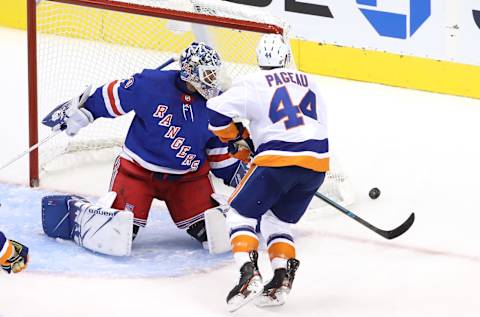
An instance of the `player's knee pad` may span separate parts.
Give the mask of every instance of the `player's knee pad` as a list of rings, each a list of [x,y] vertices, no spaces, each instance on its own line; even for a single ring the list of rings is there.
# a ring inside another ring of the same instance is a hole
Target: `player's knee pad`
[[[230,230],[243,227],[253,228],[253,232],[255,232],[255,230],[257,223],[257,219],[253,218],[249,218],[242,215],[237,212],[234,208],[230,208],[226,214],[226,220],[227,226]]]
[[[273,269],[282,268],[286,267],[288,259],[295,258],[296,254],[291,224],[278,219],[270,210],[262,217],[261,226],[261,231],[267,246],[268,251],[272,266]]]
[[[274,239],[279,238],[284,238],[291,239],[293,243],[293,238],[292,225],[289,223],[283,221],[276,217],[271,210],[270,210],[265,213],[261,219],[260,226],[260,230],[263,237],[267,245]]]
[[[186,231],[187,233],[198,241],[202,243],[206,241],[207,241],[207,234],[205,224],[205,220],[202,219],[202,220],[195,223],[188,227]]]

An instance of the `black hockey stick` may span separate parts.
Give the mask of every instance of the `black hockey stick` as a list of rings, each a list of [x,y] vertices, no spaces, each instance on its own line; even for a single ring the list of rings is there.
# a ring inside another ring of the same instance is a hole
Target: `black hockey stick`
[[[382,230],[374,226],[368,222],[364,220],[347,209],[328,198],[322,194],[316,191],[315,196],[319,198],[331,206],[335,208],[363,225],[378,234],[387,239],[393,239],[401,235],[407,231],[412,225],[415,219],[415,214],[413,213],[409,216],[407,220],[395,229],[388,231]]]
[[[157,70],[161,70],[168,66],[174,62],[179,60],[179,56],[177,55],[173,55],[172,57],[163,63],[163,64],[156,68]]]

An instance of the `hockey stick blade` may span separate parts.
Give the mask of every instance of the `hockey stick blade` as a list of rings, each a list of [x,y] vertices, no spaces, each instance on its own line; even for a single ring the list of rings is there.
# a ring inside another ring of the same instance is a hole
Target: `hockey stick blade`
[[[396,238],[404,233],[411,227],[414,222],[415,218],[415,214],[413,212],[406,221],[396,228],[392,230],[388,231],[380,229],[374,226],[349,210],[333,201],[322,194],[316,191],[315,196],[319,198],[331,206],[340,211],[361,224],[385,238],[390,240]]]
[[[413,224],[415,219],[415,215],[413,212],[408,218],[406,221],[396,228],[392,230],[388,231],[380,230],[379,234],[386,238],[387,239],[393,239],[401,235],[407,231]]]

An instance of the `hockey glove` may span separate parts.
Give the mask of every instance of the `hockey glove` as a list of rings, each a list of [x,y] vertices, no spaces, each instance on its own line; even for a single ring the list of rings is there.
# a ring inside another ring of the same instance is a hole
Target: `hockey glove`
[[[244,162],[248,163],[254,151],[254,145],[247,128],[245,128],[241,122],[237,122],[239,123],[235,123],[239,132],[236,138],[228,141],[228,151],[231,156],[236,158]]]
[[[12,272],[14,273],[18,273],[27,268],[28,260],[28,251],[29,253],[28,247],[14,240],[10,240],[14,249],[14,254],[7,260],[3,263],[1,263],[1,268],[9,274]]]
[[[67,118],[65,121],[66,128],[65,130],[66,134],[70,136],[74,136],[78,133],[81,128],[85,127],[89,124],[94,121],[92,114],[87,110],[83,108],[77,109],[69,109],[72,110],[70,114],[67,113]]]
[[[79,95],[53,109],[42,121],[43,124],[49,127],[54,131],[65,130],[68,136],[72,136],[76,135],[80,129],[86,126],[94,120],[93,115],[87,109],[83,108],[84,103],[86,102],[90,94],[91,86],[87,86],[85,90]]]

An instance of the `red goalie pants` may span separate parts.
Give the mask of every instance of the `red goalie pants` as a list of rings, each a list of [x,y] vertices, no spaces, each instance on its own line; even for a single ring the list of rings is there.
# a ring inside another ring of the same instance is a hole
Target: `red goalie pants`
[[[134,224],[140,226],[145,227],[153,199],[155,198],[164,201],[174,222],[180,229],[187,228],[194,223],[202,219],[204,211],[215,206],[211,196],[213,189],[209,176],[209,168],[207,164],[201,167],[198,171],[182,175],[177,175],[157,173],[147,170],[135,163],[123,158],[118,157],[115,163],[112,176],[111,189],[109,190],[116,192],[117,196],[112,207],[119,210],[129,210],[133,212],[134,216]]]

